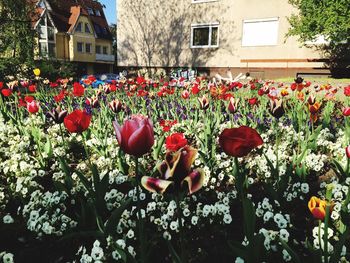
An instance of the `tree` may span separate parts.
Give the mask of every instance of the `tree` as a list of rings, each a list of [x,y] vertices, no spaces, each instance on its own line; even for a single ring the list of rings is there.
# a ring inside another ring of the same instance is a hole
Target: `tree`
[[[329,43],[318,48],[324,51],[325,57],[329,58],[329,67],[332,69],[342,69],[339,72],[345,75],[350,75],[350,69],[349,63],[350,57],[350,0],[288,0],[292,5],[298,9],[298,13],[291,16],[289,20],[291,27],[288,34],[290,36],[298,36],[301,43],[305,44],[308,41],[313,41],[321,36],[325,38]]]
[[[0,49],[1,63],[14,64],[19,64],[31,65],[34,61],[34,54],[35,40],[34,42],[35,31],[32,29],[31,18],[34,11],[34,1],[24,0],[0,0]]]

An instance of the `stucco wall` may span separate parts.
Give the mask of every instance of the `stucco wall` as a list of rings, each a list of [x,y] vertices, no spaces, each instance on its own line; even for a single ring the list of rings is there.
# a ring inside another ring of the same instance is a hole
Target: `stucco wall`
[[[118,0],[118,30],[117,34],[118,48],[118,66],[142,66],[165,67],[191,66],[198,67],[289,67],[292,62],[294,67],[320,67],[323,63],[311,63],[301,60],[320,58],[319,54],[311,49],[301,47],[296,38],[285,38],[289,25],[286,17],[296,11],[288,4],[288,0],[221,0],[203,3],[194,3],[190,0],[151,1],[145,0]],[[242,47],[242,36],[243,20],[250,19],[279,17],[278,43],[274,46],[250,47]],[[191,24],[200,23],[212,23],[219,22],[219,48],[190,48]],[[274,62],[241,62],[242,59],[246,60],[253,59],[283,59],[292,61]],[[291,59],[300,59],[297,62]]]

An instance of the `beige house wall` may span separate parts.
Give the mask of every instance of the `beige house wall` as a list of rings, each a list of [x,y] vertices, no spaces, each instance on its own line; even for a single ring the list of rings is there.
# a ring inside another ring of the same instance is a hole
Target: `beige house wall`
[[[143,67],[187,67],[226,68],[251,68],[255,67],[268,68],[302,68],[323,67],[323,63],[313,61],[322,57],[320,54],[311,48],[302,47],[295,37],[286,38],[289,26],[287,19],[296,10],[285,0],[221,0],[196,3],[192,0],[170,0],[166,1],[132,0],[118,0],[117,13],[118,24],[117,39],[118,48],[117,63],[118,67],[138,66]],[[243,20],[273,18],[278,17],[278,38],[277,45],[272,46],[242,47]],[[213,23],[219,22],[219,48],[191,48],[191,24]]]

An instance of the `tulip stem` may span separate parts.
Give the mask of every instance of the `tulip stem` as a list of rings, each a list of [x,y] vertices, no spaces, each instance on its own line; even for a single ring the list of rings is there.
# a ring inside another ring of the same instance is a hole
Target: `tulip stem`
[[[138,157],[135,157],[135,176],[137,184],[136,185],[137,205],[137,224],[139,240],[140,250],[140,261],[141,263],[146,262],[145,257],[145,246],[143,234],[143,228],[144,230],[143,223],[141,213],[141,209],[140,190],[140,184],[141,178],[139,178],[138,168],[139,164]]]
[[[65,139],[62,127],[62,124],[59,124],[61,136],[64,146],[66,149],[67,151],[68,149],[68,145]]]
[[[183,231],[182,216],[182,212],[180,204],[180,193],[176,195],[175,198],[177,209],[178,215],[179,233],[180,250],[180,256],[181,262],[187,262],[184,249],[184,244]]]

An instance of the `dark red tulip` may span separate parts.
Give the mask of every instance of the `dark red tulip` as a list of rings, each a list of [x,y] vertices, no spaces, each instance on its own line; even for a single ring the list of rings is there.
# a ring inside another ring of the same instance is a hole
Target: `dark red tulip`
[[[113,122],[114,129],[117,137],[118,142],[122,150],[126,153],[134,156],[139,157],[150,151],[154,143],[154,134],[153,125],[151,121],[147,117],[140,115],[132,115],[131,118],[125,121],[123,127],[120,126],[117,121]]]
[[[58,107],[53,110],[48,112],[48,115],[53,119],[55,123],[59,124],[63,123],[64,120],[68,113],[67,110],[61,110],[60,107]]]
[[[247,155],[250,151],[259,146],[263,144],[263,140],[256,130],[246,126],[242,126],[238,128],[225,129],[220,135],[219,138],[219,143],[224,152],[228,155],[235,157],[242,157]]]
[[[84,131],[89,127],[91,120],[91,115],[89,115],[86,111],[78,110],[74,110],[73,112],[68,115],[64,118],[64,124],[68,131],[72,133],[80,133]]]

